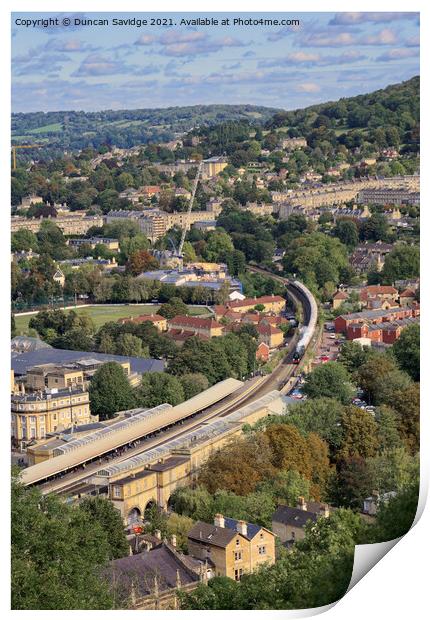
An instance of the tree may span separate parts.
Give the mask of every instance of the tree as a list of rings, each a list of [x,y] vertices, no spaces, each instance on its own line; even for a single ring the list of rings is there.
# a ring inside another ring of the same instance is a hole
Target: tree
[[[168,403],[174,406],[180,404],[184,399],[184,392],[179,379],[166,373],[152,372],[143,374],[141,383],[136,392],[136,399],[139,406],[144,407],[154,407],[164,403]]]
[[[187,551],[188,533],[191,529],[193,527],[194,521],[189,517],[172,512],[169,516],[166,523],[166,535],[170,541],[172,535],[176,535],[177,547],[182,551]]]
[[[392,348],[395,357],[400,368],[409,374],[414,381],[419,381],[420,377],[420,328],[418,324],[412,324],[404,329],[395,343]]]
[[[374,401],[378,404],[383,403],[393,407],[396,402],[396,398],[395,394],[407,388],[412,383],[409,375],[397,368],[386,374],[384,381],[377,396]]]
[[[388,241],[389,231],[387,219],[383,213],[374,213],[371,217],[364,220],[360,223],[360,232],[359,230],[360,239],[365,240],[370,240],[379,241],[377,240]]]
[[[373,490],[372,484],[373,482],[370,470],[365,459],[360,456],[353,456],[337,461],[337,472],[332,481],[331,489],[328,495],[329,500],[336,505],[361,510],[363,505],[363,501]]]
[[[277,469],[289,470],[293,470],[297,471],[310,480],[312,468],[308,446],[306,440],[294,426],[287,424],[277,425],[275,424],[268,427],[264,433],[268,439],[271,450],[273,454],[272,463]]]
[[[232,252],[234,249],[233,243],[229,235],[224,230],[216,230],[208,232],[206,251],[206,259],[209,261],[216,262],[222,259],[225,253]]]
[[[354,248],[357,244],[358,246],[359,238],[357,226],[353,220],[343,219],[338,219],[332,233],[342,241],[348,248]]]
[[[363,364],[359,368],[355,375],[358,383],[364,391],[366,396],[371,403],[378,404],[382,402],[380,396],[384,388],[385,383],[390,373],[397,370],[395,362],[391,357],[385,354],[375,353]]]
[[[375,420],[378,426],[378,438],[379,450],[381,451],[393,449],[400,447],[402,443],[399,431],[400,419],[396,411],[389,407],[382,405],[375,410]]]
[[[297,505],[299,497],[305,497],[305,499],[310,499],[310,482],[298,472],[294,470],[281,470],[272,478],[264,481],[257,486],[257,491],[269,494],[275,499],[277,503],[282,503],[291,506]]]
[[[122,237],[120,241],[120,249],[121,255],[124,260],[128,260],[131,255],[141,250],[147,250],[149,247],[149,242],[146,236],[141,233],[138,233],[131,237]]]
[[[90,402],[90,407],[92,415],[98,415],[101,420],[112,418],[116,412],[132,408],[135,403],[133,392],[123,369],[117,362],[107,362],[98,369],[91,381],[89,390]]]
[[[182,386],[184,393],[184,399],[187,400],[205,390],[209,387],[209,383],[206,377],[201,373],[188,373],[180,376],[180,382]]]
[[[345,408],[341,421],[343,434],[342,443],[337,457],[344,460],[355,456],[359,456],[367,458],[375,455],[378,447],[377,434],[377,425],[373,419],[372,415],[366,411],[354,406],[350,406]]]
[[[341,277],[341,270],[348,268],[347,248],[337,239],[319,232],[314,232],[294,239],[289,243],[282,261],[283,267],[288,274],[295,274],[311,286],[323,287],[328,282],[340,283]]]
[[[351,374],[360,368],[369,358],[373,352],[371,347],[363,346],[357,342],[351,341],[345,341],[341,346],[338,361],[344,365]]]
[[[24,228],[17,231],[12,234],[11,242],[11,246],[12,252],[29,251],[30,249],[34,252],[38,252],[38,243],[36,235],[31,231]]]
[[[394,491],[397,492],[410,484],[413,478],[419,474],[419,461],[417,456],[411,456],[403,446],[397,448],[384,450],[379,454],[374,457],[368,459],[367,464],[372,482],[372,488],[376,490],[381,494]]]
[[[415,245],[398,244],[387,256],[381,273],[384,282],[391,284],[396,280],[401,279],[414,278],[419,276],[420,270],[420,256],[419,247]]]
[[[129,547],[124,531],[124,527],[120,513],[118,511],[108,499],[99,496],[95,497],[86,496],[79,505],[80,509],[87,513],[93,522],[100,524],[104,531],[110,546],[109,559],[116,559],[128,555]]]
[[[130,254],[126,266],[126,270],[134,276],[136,276],[144,272],[154,270],[159,268],[159,264],[158,260],[154,257],[146,250],[142,249],[143,250],[138,250]]]
[[[257,484],[274,473],[272,463],[273,457],[269,441],[264,436],[259,435],[240,438],[233,438],[219,450],[215,451],[201,467],[198,479],[199,484],[203,485],[212,493],[219,489],[230,491],[239,495],[246,495],[254,491]]]
[[[419,495],[419,484],[418,475],[411,483],[411,484],[386,503],[381,504],[377,513],[375,526],[373,531],[372,542],[381,542],[395,539],[406,534],[412,526],[414,520],[416,515]]]
[[[148,357],[148,351],[147,347],[144,347],[141,339],[134,335],[129,333],[121,333],[118,337],[116,341],[116,354],[128,357]]]
[[[307,376],[303,391],[310,398],[330,397],[340,401],[343,405],[350,402],[353,394],[353,390],[347,370],[342,364],[335,362],[328,362],[318,366]]]
[[[413,455],[419,450],[420,438],[420,384],[414,383],[404,389],[393,394],[394,407],[400,418],[400,422],[399,429],[403,440]]]
[[[113,602],[108,586],[99,573],[111,557],[112,548],[103,521],[99,522],[99,514],[91,515],[78,505],[69,505],[53,494],[43,495],[35,488],[25,488],[15,476],[12,481],[11,504],[11,575],[12,609],[113,609]]]
[[[172,318],[179,315],[187,315],[189,311],[185,303],[178,297],[173,297],[166,303],[162,304],[158,312],[162,316],[168,319]]]
[[[314,398],[294,405],[289,408],[289,415],[285,417],[285,421],[289,424],[296,426],[303,435],[312,432],[316,433],[327,442],[333,452],[340,447],[342,436],[342,431],[340,423],[343,412],[343,407],[339,401],[333,398],[325,398]]]
[[[169,502],[172,508],[175,512],[192,518],[196,520],[200,520],[210,522],[213,510],[212,505],[213,501],[212,494],[203,486],[198,486],[194,488],[188,487],[179,487],[171,495]]]
[[[327,443],[316,433],[310,433],[307,438],[307,447],[311,464],[311,479],[312,483],[311,492],[313,497],[319,500],[321,496],[325,496],[326,488],[329,480],[332,473],[329,458],[329,452]]]

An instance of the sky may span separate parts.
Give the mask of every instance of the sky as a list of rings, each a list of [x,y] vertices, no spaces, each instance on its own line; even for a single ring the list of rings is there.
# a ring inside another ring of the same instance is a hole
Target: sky
[[[203,104],[254,104],[290,110],[326,101],[373,91],[419,74],[419,14],[406,12],[350,13],[201,13],[149,13],[12,13],[12,112],[151,108]],[[233,18],[300,20],[300,25],[233,25]],[[171,19],[171,24],[161,26],[113,25],[112,19],[145,19],[149,18]],[[216,26],[181,24],[181,19],[190,20],[198,18],[215,18],[220,22]],[[58,19],[58,25],[45,27],[39,24],[25,26],[23,22],[49,17]],[[109,20],[108,25],[85,25],[85,20]],[[64,18],[72,20],[69,26],[61,25]],[[222,25],[222,19],[230,18],[230,25]]]

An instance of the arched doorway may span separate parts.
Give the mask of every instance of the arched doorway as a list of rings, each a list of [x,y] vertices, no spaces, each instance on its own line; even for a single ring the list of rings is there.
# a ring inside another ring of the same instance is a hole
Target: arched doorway
[[[145,521],[152,521],[154,518],[159,509],[158,507],[155,499],[150,499],[146,505],[143,516]]]
[[[128,525],[132,525],[140,521],[141,519],[141,512],[138,507],[134,507],[134,508],[130,510],[127,516],[127,523]]]

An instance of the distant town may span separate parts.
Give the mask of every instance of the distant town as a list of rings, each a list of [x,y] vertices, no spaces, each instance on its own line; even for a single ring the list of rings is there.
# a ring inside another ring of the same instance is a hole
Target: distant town
[[[419,384],[420,274],[419,77],[375,92],[290,112],[271,109],[249,118],[227,105],[223,120],[200,107],[195,113],[205,120],[164,140],[149,140],[118,147],[113,141],[71,148],[70,114],[56,130],[37,115],[20,115],[15,121],[20,132],[39,130],[40,144],[13,139],[11,218],[11,332],[12,580],[14,609],[291,609],[317,607],[336,601],[348,590],[356,544],[382,542],[405,534],[414,519],[419,487]]]

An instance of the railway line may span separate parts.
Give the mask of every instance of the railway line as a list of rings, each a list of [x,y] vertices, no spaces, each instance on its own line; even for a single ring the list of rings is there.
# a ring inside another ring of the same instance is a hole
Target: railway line
[[[101,451],[97,455],[87,459],[78,457],[79,450],[75,451],[77,457],[73,459],[73,451],[67,453],[72,454],[72,458],[64,459],[64,455],[58,456],[48,462],[44,462],[23,471],[23,484],[38,484],[43,494],[52,492],[62,495],[76,494],[89,489],[87,480],[106,464],[113,465],[161,445],[172,438],[178,438],[215,418],[226,416],[233,411],[254,401],[275,389],[282,389],[289,379],[297,373],[297,366],[293,366],[294,356],[300,342],[306,334],[304,351],[308,345],[316,325],[317,311],[315,300],[307,288],[298,282],[293,282],[257,267],[249,266],[251,271],[268,275],[286,286],[289,295],[295,305],[301,304],[303,311],[303,326],[300,334],[295,334],[289,343],[288,352],[270,375],[254,378],[247,385],[232,389],[221,398],[217,399],[209,406],[188,414],[174,413],[181,405],[175,407],[165,406],[167,412],[161,412],[165,419],[171,417],[174,421],[162,428],[155,427],[148,433],[127,442],[118,451],[118,446],[112,451]],[[226,381],[236,381],[232,379]]]

